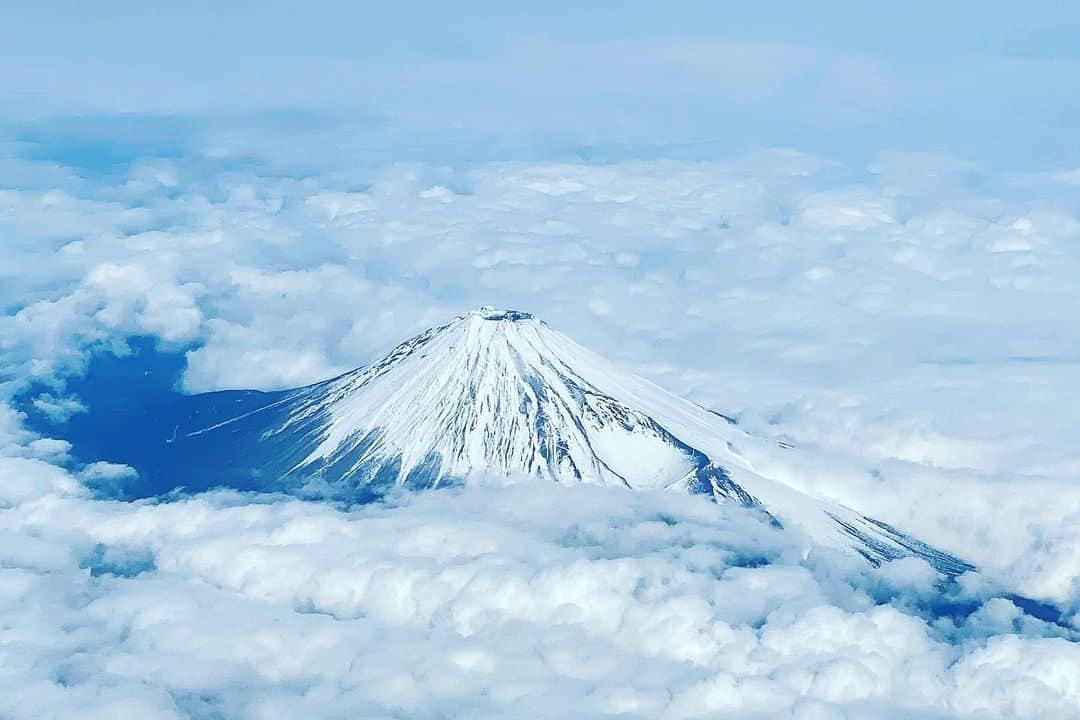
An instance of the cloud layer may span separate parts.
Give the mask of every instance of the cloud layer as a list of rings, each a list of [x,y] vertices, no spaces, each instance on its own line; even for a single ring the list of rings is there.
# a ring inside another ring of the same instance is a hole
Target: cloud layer
[[[880,156],[870,167],[848,167],[804,154],[778,150],[726,161],[526,162],[353,166],[330,147],[205,139],[182,158],[136,157],[99,177],[4,146],[0,217],[0,542],[3,714],[162,717],[448,717],[594,716],[993,717],[1067,718],[1080,700],[1075,614],[1080,610],[1080,466],[1073,443],[1080,428],[1080,341],[1070,329],[1078,296],[1080,213],[1072,167],[1044,175],[1007,175],[927,154]],[[95,353],[125,353],[132,336],[148,336],[165,352],[185,353],[187,390],[297,386],[367,362],[401,338],[482,303],[529,309],[581,342],[655,380],[795,447],[769,472],[878,516],[980,565],[985,572],[944,589],[921,563],[901,561],[874,572],[845,556],[825,555],[741,512],[674,497],[564,488],[483,486],[351,511],[286,499],[214,494],[157,505],[93,500],[83,487],[131,475],[105,458],[79,458],[58,435],[71,415],[93,411],[64,384]],[[1050,600],[1064,611],[1065,628],[1021,614],[1004,590]],[[28,406],[56,425],[31,433],[11,398],[38,382]]]
[[[112,0],[92,11],[66,3],[43,0],[33,8],[3,13],[6,38],[0,50],[0,135],[19,141],[40,136],[36,125],[101,114],[119,117],[123,144],[138,148],[148,144],[136,121],[141,114],[169,116],[170,130],[158,139],[173,150],[200,115],[220,122],[265,115],[278,128],[310,123],[318,134],[337,121],[336,139],[355,133],[377,152],[392,144],[398,157],[424,148],[459,157],[507,147],[560,151],[585,146],[691,149],[694,158],[790,143],[818,153],[863,158],[880,148],[907,150],[940,147],[1011,168],[1080,163],[1074,139],[1079,12],[1072,5],[1049,1],[984,0],[977,13],[927,0],[911,0],[901,8],[879,3],[858,8],[827,0],[810,5],[789,0],[734,4],[574,3],[557,0],[507,12],[489,2],[446,4],[421,0],[385,6],[360,6],[340,0],[310,0],[301,14],[287,6],[261,5],[257,14],[245,3],[224,8],[202,2],[150,14],[128,0]],[[80,156],[86,148],[75,142],[63,150]]]
[[[710,407],[735,415],[751,430],[794,442],[804,451],[784,472],[793,481],[859,507],[991,569],[1026,593],[1073,603],[1077,593],[1078,464],[1073,441],[1080,429],[1077,335],[1066,331],[1077,303],[1079,211],[1069,172],[1005,176],[957,160],[929,155],[883,155],[867,168],[848,167],[792,151],[772,151],[723,162],[631,161],[613,164],[522,162],[448,166],[409,164],[349,168],[322,147],[309,149],[314,171],[296,177],[263,148],[209,144],[181,158],[137,158],[127,169],[92,179],[10,149],[11,187],[0,192],[2,298],[0,350],[11,393],[32,377],[55,386],[38,395],[35,405],[58,421],[82,408],[57,379],[82,367],[89,350],[124,352],[125,337],[144,335],[187,355],[186,388],[193,391],[233,387],[281,388],[311,382],[367,362],[402,338],[482,303],[529,309],[581,342]]]
[[[953,717],[1068,718],[1080,700],[1080,645],[1056,635],[1076,633],[1026,618],[1007,600],[955,588],[953,600],[982,607],[958,624],[919,606],[935,596],[932,571],[919,561],[903,560],[874,572],[848,556],[805,553],[800,543],[748,512],[673,494],[522,484],[433,493],[349,512],[301,501],[219,494],[162,504],[93,501],[65,473],[37,461],[4,459],[3,557],[4,711],[14,716],[269,717],[708,717]]]

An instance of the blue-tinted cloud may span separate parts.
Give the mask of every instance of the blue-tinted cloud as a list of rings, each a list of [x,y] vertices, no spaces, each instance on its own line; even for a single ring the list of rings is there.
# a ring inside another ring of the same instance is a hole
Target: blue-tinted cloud
[[[321,114],[344,123],[378,117],[389,130],[370,139],[369,146],[394,146],[404,153],[421,143],[446,158],[477,144],[494,153],[559,153],[594,144],[675,153],[688,146],[712,156],[783,144],[846,158],[865,158],[881,150],[939,150],[1013,168],[1044,168],[1060,162],[1080,165],[1072,135],[1080,101],[1073,78],[1078,73],[1077,12],[1061,4],[1001,1],[954,9],[928,2],[854,8],[848,3],[692,3],[659,9],[649,4],[568,4],[508,9],[484,3],[448,8],[436,3],[406,3],[390,7],[333,2],[308,3],[301,13],[289,4],[157,6],[152,14],[134,3],[114,2],[88,8],[51,2],[2,12],[6,32],[0,71],[0,96],[7,100],[3,119],[18,121],[27,137],[41,137],[33,123],[46,118],[89,114],[183,116],[167,122],[183,125],[191,115],[217,122],[284,110]],[[123,161],[100,154],[103,149],[69,138],[52,152],[87,161]],[[166,149],[178,139],[161,137]]]

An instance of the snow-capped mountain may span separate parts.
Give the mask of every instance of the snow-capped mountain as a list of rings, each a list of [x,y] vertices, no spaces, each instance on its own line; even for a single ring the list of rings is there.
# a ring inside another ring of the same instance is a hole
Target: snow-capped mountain
[[[236,486],[308,492],[361,500],[380,495],[393,486],[421,489],[464,481],[476,474],[522,476],[563,483],[579,482],[639,489],[662,488],[697,494],[762,510],[779,523],[800,528],[821,544],[851,547],[874,563],[914,553],[947,573],[956,574],[971,566],[853,510],[809,495],[757,471],[751,459],[786,450],[749,435],[727,419],[622,370],[525,312],[480,308],[404,342],[378,362],[315,385],[281,393],[229,392],[196,396],[168,439],[170,471],[179,479],[198,472],[222,475],[216,481]]]

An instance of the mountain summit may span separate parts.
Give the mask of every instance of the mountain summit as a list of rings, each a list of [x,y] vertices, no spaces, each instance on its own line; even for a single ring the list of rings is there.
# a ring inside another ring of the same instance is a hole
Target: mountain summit
[[[745,433],[729,419],[668,393],[652,383],[624,371],[525,312],[482,307],[404,342],[376,363],[314,385],[277,393],[234,391],[193,396],[149,471],[188,486],[194,476],[235,487],[320,494],[363,502],[398,486],[421,490],[465,481],[477,475],[518,476],[559,483],[587,483],[637,489],[672,489],[758,509],[782,524],[797,526],[819,543],[852,548],[873,562],[917,554],[950,575],[971,567],[886,525],[758,472],[750,459],[788,451]]]
[[[707,454],[684,442],[652,417],[650,399],[671,403],[656,387],[624,373],[527,313],[486,307],[462,315],[449,324],[424,333],[403,344],[378,363],[299,392],[290,399],[290,417],[276,432],[289,433],[294,427],[314,425],[319,442],[288,471],[292,474],[315,475],[329,482],[433,487],[481,473],[532,476],[558,482],[582,482],[638,488],[676,487],[754,505],[756,500],[729,480],[723,468],[712,463]]]

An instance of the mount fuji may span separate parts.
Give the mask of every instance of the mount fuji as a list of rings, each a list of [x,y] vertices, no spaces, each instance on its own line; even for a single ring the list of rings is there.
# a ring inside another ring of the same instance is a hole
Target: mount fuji
[[[218,486],[313,495],[360,502],[376,499],[399,487],[417,490],[462,483],[478,476],[509,476],[561,483],[586,483],[635,489],[665,489],[705,496],[719,503],[734,503],[763,512],[775,523],[800,529],[819,544],[856,551],[873,564],[908,556],[920,557],[950,577],[973,568],[967,563],[837,502],[817,497],[769,475],[770,459],[790,450],[742,431],[732,420],[672,394],[621,369],[527,313],[483,307],[405,341],[378,362],[310,386],[280,392],[226,391],[186,397],[140,429],[142,449],[108,459],[131,463],[141,476],[135,494],[149,495],[180,488],[195,490]]]

